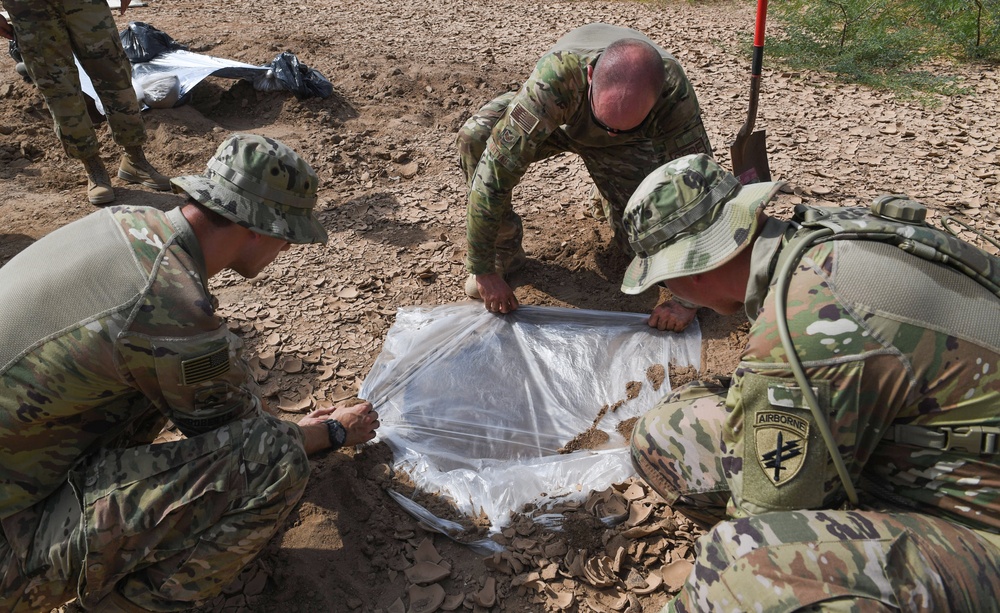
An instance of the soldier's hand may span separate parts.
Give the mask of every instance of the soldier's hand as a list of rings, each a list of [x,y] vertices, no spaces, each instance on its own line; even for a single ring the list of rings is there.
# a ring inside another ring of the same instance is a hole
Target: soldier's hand
[[[375,437],[377,428],[381,425],[378,418],[378,414],[371,403],[364,401],[354,405],[335,407],[330,418],[338,420],[345,428],[348,434],[344,445],[356,445],[370,441]]]
[[[120,15],[124,15],[127,9],[131,2],[131,0],[121,0],[120,3]]]
[[[3,15],[0,15],[0,37],[2,37],[10,40],[14,40],[14,32],[12,27],[10,23],[5,19]]]
[[[676,332],[683,331],[693,320],[697,312],[697,308],[688,308],[681,305],[673,300],[669,300],[655,307],[652,312],[647,322],[649,326],[656,328],[662,331],[670,330]]]
[[[375,431],[380,425],[378,414],[369,402],[364,401],[356,404],[339,406],[321,407],[303,417],[298,423],[305,436],[305,451],[310,455],[318,451],[327,449],[331,446],[326,421],[332,419],[339,421],[348,434],[344,446],[357,445],[372,440],[375,436]]]
[[[485,308],[491,312],[508,313],[518,309],[518,302],[511,288],[498,273],[489,273],[487,274],[476,275],[476,283]]]

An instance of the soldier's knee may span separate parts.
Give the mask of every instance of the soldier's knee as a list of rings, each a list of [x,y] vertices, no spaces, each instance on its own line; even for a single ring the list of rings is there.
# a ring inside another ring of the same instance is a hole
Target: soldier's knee
[[[470,183],[480,159],[486,147],[486,142],[489,136],[489,132],[482,133],[474,122],[474,118],[468,121],[458,133],[456,141],[459,157],[459,164],[466,178],[467,183]]]
[[[309,474],[309,461],[303,445],[301,432],[295,424],[268,415],[248,421],[241,452],[248,488],[271,497],[281,491],[284,498],[297,501],[304,490]]]

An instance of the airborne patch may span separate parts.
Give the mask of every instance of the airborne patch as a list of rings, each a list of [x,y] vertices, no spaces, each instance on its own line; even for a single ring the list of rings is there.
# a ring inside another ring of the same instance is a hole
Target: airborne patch
[[[213,379],[229,371],[230,367],[228,344],[207,354],[181,362],[181,385],[191,385]]]
[[[510,119],[528,135],[538,126],[539,119],[522,105],[518,103],[514,105],[510,113]]]
[[[802,468],[806,455],[810,424],[807,420],[788,413],[777,411],[758,411],[753,425],[757,454],[757,460],[764,473],[775,486],[780,486],[790,481]]]

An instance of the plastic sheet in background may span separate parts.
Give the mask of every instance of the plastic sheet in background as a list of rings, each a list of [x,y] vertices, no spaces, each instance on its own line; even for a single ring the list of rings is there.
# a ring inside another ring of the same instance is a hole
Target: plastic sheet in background
[[[132,65],[132,80],[140,102],[145,106],[162,106],[157,103],[163,100],[171,101],[166,106],[185,102],[191,89],[208,76],[252,81],[255,89],[263,92],[289,91],[299,99],[314,97],[328,98],[333,92],[332,84],[318,71],[301,63],[295,55],[287,51],[280,54],[268,65],[260,66],[188,51],[186,46],[175,41],[167,34],[144,22],[130,22],[120,35],[124,49]],[[93,100],[99,112],[104,113],[103,105],[98,97],[89,77],[77,61],[82,90]],[[147,89],[159,90],[164,82],[176,82],[177,91],[168,96],[159,96],[155,99],[146,100],[144,94]]]
[[[673,364],[699,367],[701,334],[696,322],[682,334],[659,332],[646,325],[647,315],[550,307],[521,306],[516,312],[502,316],[489,313],[480,302],[400,309],[378,356],[358,395],[377,406],[382,424],[378,436],[393,450],[395,469],[407,472],[418,489],[447,496],[459,511],[472,517],[483,511],[495,533],[507,525],[511,514],[531,502],[544,507],[547,501],[582,499],[590,490],[601,490],[634,474],[626,440],[615,429],[620,422],[646,413],[670,389],[667,381],[655,392],[645,373],[652,366]],[[610,436],[605,448],[561,454],[557,451],[591,426],[602,407],[626,399],[626,383],[642,382],[640,394],[613,412],[609,410],[597,426]],[[440,531],[455,538],[448,527]]]

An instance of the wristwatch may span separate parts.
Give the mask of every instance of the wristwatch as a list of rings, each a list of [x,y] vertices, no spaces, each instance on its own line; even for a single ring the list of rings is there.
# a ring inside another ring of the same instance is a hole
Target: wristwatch
[[[344,446],[347,437],[347,433],[345,428],[338,420],[325,420],[331,444],[333,450],[337,450]]]

